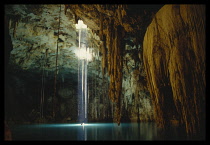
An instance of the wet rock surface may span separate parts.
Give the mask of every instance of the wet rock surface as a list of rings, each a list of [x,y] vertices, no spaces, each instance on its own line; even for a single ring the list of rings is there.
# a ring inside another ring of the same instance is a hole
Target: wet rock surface
[[[205,76],[205,35],[205,5],[166,5],[158,12],[152,22],[147,29],[144,39],[144,50],[143,48],[144,66],[145,66],[148,85],[154,106],[155,112],[155,118],[160,126],[165,127],[169,125],[170,121],[173,117],[181,123],[189,134],[199,133],[203,132],[205,124],[205,91],[206,87]]]

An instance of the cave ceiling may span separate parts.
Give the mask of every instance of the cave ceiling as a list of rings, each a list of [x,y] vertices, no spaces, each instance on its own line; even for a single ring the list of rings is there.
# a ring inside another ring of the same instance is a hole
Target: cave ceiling
[[[55,64],[57,44],[58,39],[58,60],[59,72],[64,75],[75,74],[77,73],[77,63],[78,59],[74,52],[78,47],[78,33],[76,30],[75,25],[80,18],[88,27],[88,36],[91,42],[91,44],[95,51],[94,59],[100,63],[101,59],[100,58],[99,48],[101,43],[100,39],[102,35],[106,33],[109,18],[114,20],[114,25],[121,25],[124,29],[124,39],[130,40],[126,43],[142,43],[143,36],[153,16],[163,5],[104,5],[94,4],[90,5],[82,4],[69,4],[61,5],[57,4],[39,5],[5,5],[5,18],[8,22],[9,32],[13,47],[10,53],[10,63],[14,64],[23,70],[35,73],[41,73],[44,64],[45,69],[50,72],[55,72]],[[94,69],[94,64],[90,62],[89,69]],[[92,73],[97,73],[94,71],[90,71],[89,76]],[[58,37],[58,29],[60,29],[59,38]],[[59,18],[60,20],[60,28],[59,26]],[[101,27],[102,23],[104,27]],[[60,5],[61,7],[61,13],[60,10]]]

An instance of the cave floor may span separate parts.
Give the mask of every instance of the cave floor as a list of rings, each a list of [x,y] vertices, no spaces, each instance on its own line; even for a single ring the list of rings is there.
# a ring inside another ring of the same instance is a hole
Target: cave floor
[[[82,125],[78,123],[52,124],[45,124],[23,125],[18,125],[11,128],[12,134],[12,140],[29,140],[27,141],[34,140],[79,140],[83,141],[87,140],[96,140],[100,141],[105,140],[139,140],[144,141],[167,140],[192,140],[181,132],[178,128],[174,127],[168,130],[169,131],[164,131],[156,126],[155,122],[142,122],[140,123],[121,123],[119,126],[115,123],[89,123]]]

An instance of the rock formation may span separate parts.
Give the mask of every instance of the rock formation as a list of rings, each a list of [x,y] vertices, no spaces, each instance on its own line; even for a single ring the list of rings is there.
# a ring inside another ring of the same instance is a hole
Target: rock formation
[[[36,121],[44,108],[44,117],[52,121],[52,108],[56,108],[56,113],[58,118],[71,118],[76,121],[77,107],[77,59],[75,52],[78,45],[78,34],[75,25],[80,18],[88,27],[88,45],[93,51],[93,59],[88,65],[88,75],[89,103],[88,107],[89,113],[89,121],[113,120],[117,122],[129,120],[136,122],[139,117],[141,121],[153,120],[153,111],[150,97],[146,85],[145,74],[142,61],[142,49],[140,45],[143,40],[143,36],[137,34],[146,32],[146,26],[142,23],[138,24],[138,20],[144,21],[148,25],[152,18],[151,14],[157,11],[158,7],[151,10],[144,7],[136,13],[136,6],[118,5],[24,5],[7,5],[5,16],[8,28],[8,40],[11,39],[10,46],[7,46],[8,72],[8,83],[6,90],[16,89],[13,93],[6,91],[7,99],[6,111],[12,116],[11,100],[17,100],[17,104],[12,106],[18,111],[25,110],[23,120]],[[52,105],[53,99],[57,102],[54,107]],[[24,105],[25,101],[29,105]],[[42,110],[42,105],[40,104],[45,104]],[[17,121],[20,119],[12,119]],[[56,52],[58,47],[58,53]]]
[[[131,61],[126,59],[125,64],[123,58],[130,50],[125,50],[126,44],[132,44],[131,48],[137,49],[136,53],[137,55],[134,54],[132,59],[134,59],[137,71],[142,71],[143,68],[139,65],[142,60],[140,60],[142,55],[140,43],[141,45],[143,40],[143,35],[145,31],[147,26],[151,20],[153,15],[161,6],[157,6],[152,9],[146,9],[144,6],[136,7],[133,5],[85,5],[65,5],[66,10],[69,9],[74,13],[76,18],[81,19],[93,30],[98,34],[102,42],[101,44],[100,51],[102,54],[102,68],[103,74],[107,73],[110,79],[109,86],[109,98],[114,102],[116,106],[114,118],[114,121],[119,123],[121,119],[121,114],[122,101],[124,97],[122,93],[123,72],[127,65],[127,61]],[[146,77],[139,74],[139,77],[137,74],[137,80],[145,82],[143,77]],[[137,111],[139,108],[137,102],[133,107],[138,108],[134,111],[139,115]],[[134,95],[139,99],[139,94]],[[124,86],[126,91],[128,86]],[[141,77],[142,81],[138,78]]]
[[[205,63],[206,59],[205,54],[205,6],[203,5],[164,5],[156,14],[150,25],[148,27],[144,37],[143,50],[143,56],[149,90],[151,95],[155,111],[155,119],[159,126],[166,128],[170,123],[170,120],[174,117],[182,124],[183,124],[188,134],[200,133],[204,131],[205,121],[205,92],[206,86],[205,77],[205,72],[206,68]]]

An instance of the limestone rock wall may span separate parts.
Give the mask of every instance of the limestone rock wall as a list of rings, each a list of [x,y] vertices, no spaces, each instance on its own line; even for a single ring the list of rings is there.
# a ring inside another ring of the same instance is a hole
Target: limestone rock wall
[[[135,81],[129,80],[131,73],[123,74],[123,72],[126,68],[127,62],[124,62],[124,57],[127,52],[125,52],[125,46],[127,42],[134,46],[135,44],[136,53],[141,55],[136,57],[141,57],[141,59],[135,60],[132,57],[129,61],[142,62],[142,53],[139,53],[138,45],[142,44],[145,31],[148,24],[151,20],[153,15],[152,13],[156,12],[160,6],[158,6],[152,10],[150,9],[145,10],[145,6],[140,6],[136,7],[133,5],[98,5],[100,4],[86,5],[84,4],[80,5],[74,4],[76,5],[65,5],[66,11],[68,10],[72,11],[75,15],[75,19],[81,19],[95,32],[100,36],[101,44],[99,49],[102,56],[102,62],[101,62],[103,74],[108,74],[109,82],[109,93],[108,95],[110,99],[115,105],[113,122],[120,123],[122,115],[122,110],[125,106],[124,105],[126,101],[124,102],[129,95],[124,96],[123,89],[127,91],[127,93],[134,94],[133,89],[125,85],[135,83]],[[135,117],[139,116],[137,112],[137,104],[139,105],[139,103],[134,103],[134,102],[138,102],[138,94],[139,87],[134,87],[138,91],[135,91],[135,99],[129,110],[133,113]],[[137,71],[142,68],[137,65]],[[140,82],[139,77],[133,77]],[[134,112],[132,108],[136,108]],[[124,83],[124,87],[122,82],[125,81]],[[123,80],[123,76],[126,78]],[[132,97],[132,95],[128,98]]]
[[[55,67],[56,51],[58,41],[58,56],[59,54],[58,61],[59,69],[63,69],[64,67],[71,68],[77,67],[76,62],[77,58],[74,54],[74,51],[77,45],[77,35],[75,29],[75,23],[72,15],[70,13],[67,17],[64,13],[64,7],[65,6],[61,5],[61,13],[59,12],[60,8],[60,5],[12,5],[7,7],[6,11],[6,15],[9,21],[9,31],[12,41],[13,49],[11,52],[11,62],[20,66],[25,70],[30,69],[39,69],[43,67],[43,63],[46,63],[45,69],[49,70],[54,71]],[[60,18],[60,22],[59,41],[58,36],[59,20]],[[68,58],[75,63],[72,63],[63,58]]]
[[[205,128],[205,91],[206,87],[205,76],[206,65],[205,38],[205,5],[164,5],[156,14],[152,22],[147,29],[144,39],[143,48],[143,56],[145,69],[148,82],[148,85],[155,111],[155,118],[158,124],[163,127],[168,126],[172,118],[178,120],[180,124],[183,124],[188,134],[198,133]]]
[[[139,13],[136,12],[135,6],[119,5],[56,5],[7,5],[5,12],[7,31],[9,38],[11,38],[11,47],[6,47],[9,71],[7,71],[10,76],[7,80],[14,80],[15,84],[19,82],[18,79],[28,85],[21,86],[13,85],[14,93],[8,92],[7,99],[22,97],[21,104],[28,102],[31,107],[27,109],[26,116],[30,116],[28,120],[36,121],[36,116],[40,118],[40,96],[44,96],[44,115],[49,121],[53,120],[51,116],[53,108],[52,104],[53,96],[56,96],[56,112],[63,121],[68,118],[75,121],[77,117],[77,87],[78,59],[75,54],[75,51],[78,47],[78,32],[75,27],[78,19],[82,19],[88,27],[88,46],[92,49],[93,60],[88,63],[88,109],[89,121],[113,121],[117,122],[124,121],[136,121],[139,119],[143,121],[153,120],[153,108],[151,103],[151,99],[146,86],[145,72],[142,62],[142,49],[139,44],[142,44],[142,37],[145,30],[146,24],[150,21],[152,12],[138,9]],[[56,56],[58,47],[58,59],[56,68]],[[56,84],[54,84],[55,73],[56,75]],[[19,92],[22,90],[27,90],[27,92]],[[31,96],[30,100],[25,96]],[[44,86],[44,93],[41,92]],[[14,75],[16,79],[11,79]],[[8,109],[12,106],[8,104]],[[30,94],[33,89],[35,92]],[[11,88],[9,83],[9,90]]]
[[[123,65],[124,63],[123,68],[122,97],[122,110],[121,117],[124,118],[125,112],[125,111],[128,112],[129,116],[128,118],[132,121],[134,122],[139,121],[150,121],[154,120],[154,115],[153,108],[150,95],[148,90],[147,85],[145,70],[143,64],[142,60],[141,62],[139,55],[140,56],[142,52],[140,51],[135,47],[129,46],[131,45],[126,45],[125,56],[122,58],[124,58]],[[142,50],[142,48],[139,49]]]

